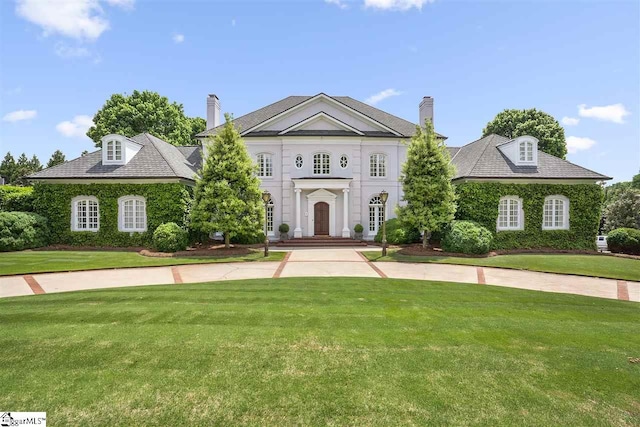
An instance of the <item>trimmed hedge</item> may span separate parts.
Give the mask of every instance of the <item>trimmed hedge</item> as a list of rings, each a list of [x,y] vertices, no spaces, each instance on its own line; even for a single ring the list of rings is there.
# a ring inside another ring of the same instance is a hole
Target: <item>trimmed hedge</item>
[[[419,230],[405,226],[397,218],[393,218],[386,221],[386,231],[387,243],[392,244],[408,244],[417,242],[421,240],[421,235]],[[382,228],[381,226],[374,239],[375,242],[380,243],[382,242]]]
[[[234,236],[230,239],[230,243],[235,244],[251,245],[254,244],[264,243],[265,239],[265,236],[263,232],[256,232],[258,233],[246,235],[244,234],[239,234]]]
[[[631,228],[620,228],[610,232],[607,236],[607,242],[609,250],[616,253],[636,254],[640,256],[640,230]]]
[[[495,235],[492,249],[519,249],[540,248],[596,250],[595,240],[598,230],[603,191],[598,184],[513,184],[468,182],[455,185],[458,196],[458,207],[455,219],[474,221],[485,227]],[[543,208],[545,196],[562,195],[570,199],[570,230],[542,230]],[[498,208],[500,197],[514,195],[522,198],[524,213],[524,230],[496,232],[496,223],[498,215]]]
[[[7,185],[0,185],[0,211],[9,212],[21,211],[22,212],[32,212],[34,207],[34,202],[33,187],[23,187]]]
[[[46,218],[30,212],[0,212],[0,252],[15,251],[40,247],[47,245],[49,238],[49,231]]]
[[[155,248],[160,251],[172,253],[173,252],[184,251],[188,245],[188,232],[172,221],[168,223],[164,223],[157,227],[153,234],[153,243]]]
[[[34,187],[35,203],[35,211],[49,220],[52,243],[85,246],[110,246],[117,247],[140,246],[150,247],[152,243],[152,233],[162,223],[174,222],[179,225],[185,224],[190,195],[185,185],[177,183],[163,184],[58,184],[36,183]],[[143,196],[146,200],[147,231],[142,233],[119,232],[118,227],[118,198],[127,195]],[[73,198],[82,195],[95,196],[99,202],[100,228],[98,232],[85,231],[81,232],[71,231],[71,203]]]
[[[445,251],[469,254],[484,254],[489,252],[493,243],[493,235],[488,229],[474,222],[470,221],[459,220],[452,222],[451,226],[442,240],[442,247]]]

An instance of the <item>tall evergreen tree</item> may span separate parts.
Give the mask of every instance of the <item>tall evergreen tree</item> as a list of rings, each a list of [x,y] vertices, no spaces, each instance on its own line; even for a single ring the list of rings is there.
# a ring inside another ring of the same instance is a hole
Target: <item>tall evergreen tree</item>
[[[25,153],[22,153],[19,157],[16,163],[16,172],[12,183],[16,185],[24,185],[28,182],[25,177],[32,172],[32,163],[27,157]]]
[[[8,151],[4,158],[0,164],[0,176],[4,178],[6,184],[10,184],[14,182],[16,170],[16,163],[14,157]]]
[[[30,173],[33,173],[39,171],[43,169],[43,167],[40,161],[36,155],[34,154],[31,159],[30,162],[30,169],[31,167]]]
[[[253,234],[260,231],[264,214],[261,197],[260,182],[255,174],[256,168],[249,155],[245,145],[229,114],[225,114],[226,123],[223,129],[206,143],[206,157],[194,190],[194,202],[191,212],[191,227],[206,233],[223,232],[225,237],[225,247],[229,248],[230,238],[239,234]]]
[[[52,155],[47,164],[47,168],[60,164],[64,163],[66,160],[65,156],[60,150],[56,150]]]
[[[450,164],[450,157],[443,142],[437,139],[432,123],[427,120],[424,128],[418,127],[415,134],[412,138],[408,149],[407,160],[403,165],[401,179],[406,205],[397,208],[396,212],[400,221],[423,232],[423,247],[426,248],[428,240],[432,231],[439,230],[453,219],[456,210],[455,195],[451,180],[453,176],[453,170]]]

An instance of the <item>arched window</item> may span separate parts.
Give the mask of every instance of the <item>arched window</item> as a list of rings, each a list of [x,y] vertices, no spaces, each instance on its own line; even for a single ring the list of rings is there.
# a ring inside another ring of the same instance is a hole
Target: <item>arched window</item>
[[[119,231],[130,232],[143,232],[147,230],[146,203],[144,198],[139,196],[125,196],[118,199],[119,213]]]
[[[330,162],[330,155],[327,153],[316,153],[313,157],[313,175],[329,175],[331,171]]]
[[[258,177],[273,177],[273,162],[272,155],[268,153],[261,153],[257,155],[258,173]]]
[[[273,235],[274,233],[274,204],[271,198],[267,203],[266,212],[266,216],[267,234],[269,235]]]
[[[386,154],[375,153],[370,155],[370,177],[386,177]]]
[[[533,142],[529,141],[523,141],[519,143],[519,158],[520,162],[534,162],[534,146]]]
[[[522,200],[515,196],[507,196],[500,199],[497,223],[497,230],[519,230],[523,229],[524,219],[523,220]]]
[[[543,210],[543,220],[542,229],[569,229],[569,200],[565,196],[557,195],[552,196],[548,196],[545,198]]]
[[[109,161],[122,161],[122,145],[121,141],[112,140],[107,142],[107,155],[106,159]]]
[[[348,166],[348,158],[346,154],[342,154],[340,158],[340,166],[342,169],[346,169]]]
[[[97,198],[93,196],[78,196],[73,199],[71,208],[72,216],[72,220],[71,227],[72,231],[90,231],[97,232],[99,229],[99,204]]]
[[[300,154],[298,154],[295,159],[295,166],[297,169],[301,169],[303,167],[304,163],[303,156]]]
[[[375,196],[370,199],[369,204],[369,235],[375,235],[381,227],[384,220],[384,209],[382,201],[379,196]]]

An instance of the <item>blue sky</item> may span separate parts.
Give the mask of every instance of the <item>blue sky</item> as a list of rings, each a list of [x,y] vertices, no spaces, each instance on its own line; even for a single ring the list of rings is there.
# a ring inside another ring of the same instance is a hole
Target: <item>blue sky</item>
[[[187,115],[204,117],[207,93],[217,93],[223,109],[238,116],[289,95],[308,95],[324,92],[331,95],[348,95],[363,101],[383,92],[390,95],[376,103],[376,107],[416,122],[421,96],[435,96],[435,128],[449,137],[448,144],[457,147],[478,138],[487,122],[503,109],[537,107],[566,122],[565,129],[572,150],[567,159],[620,180],[628,180],[640,169],[640,3],[636,1],[611,2],[515,1],[478,2],[407,0],[385,0],[256,2],[115,0],[0,1],[0,156],[6,152],[36,154],[45,163],[55,149],[61,149],[69,159],[94,146],[84,134],[92,116],[111,94],[150,89],[184,105]]]

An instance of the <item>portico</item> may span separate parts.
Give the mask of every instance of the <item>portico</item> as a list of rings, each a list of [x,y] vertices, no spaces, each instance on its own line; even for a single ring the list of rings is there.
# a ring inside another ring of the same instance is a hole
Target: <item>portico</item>
[[[328,179],[302,178],[300,179],[293,179],[295,196],[295,219],[294,238],[310,237],[318,235],[326,235],[334,237],[351,237],[349,222],[349,192],[352,178],[334,178]],[[342,228],[340,232],[336,231],[337,203],[339,193],[342,192]],[[302,227],[302,215],[306,216],[306,224],[304,234]],[[304,196],[307,203],[302,202],[303,191],[308,193]]]

